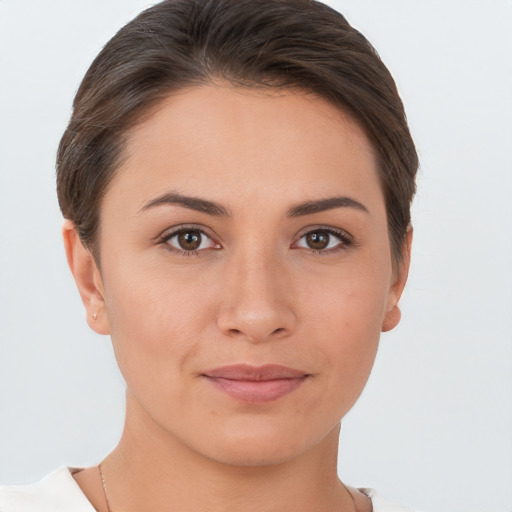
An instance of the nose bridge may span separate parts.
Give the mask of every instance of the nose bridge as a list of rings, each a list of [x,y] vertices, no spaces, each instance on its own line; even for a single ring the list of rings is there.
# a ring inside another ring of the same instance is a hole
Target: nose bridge
[[[254,343],[263,341],[267,339],[286,336],[293,330],[295,323],[295,316],[286,286],[286,277],[283,266],[280,262],[274,249],[267,247],[257,247],[250,244],[233,252],[225,269],[225,275],[222,305],[219,314],[219,326],[225,334],[243,337]]]

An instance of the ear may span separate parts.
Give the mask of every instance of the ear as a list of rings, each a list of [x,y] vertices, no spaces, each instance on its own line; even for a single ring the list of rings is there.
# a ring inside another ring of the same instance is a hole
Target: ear
[[[382,325],[381,332],[387,332],[397,326],[401,318],[401,312],[398,305],[399,300],[401,296],[407,280],[410,264],[411,251],[413,234],[412,226],[409,226],[407,230],[404,244],[402,250],[402,259],[398,267],[394,272],[393,279],[388,296],[386,310]]]
[[[73,275],[86,311],[86,319],[88,324],[93,330],[99,334],[109,334],[110,332],[105,304],[103,284],[100,272],[92,254],[83,244],[78,234],[74,224],[69,220],[65,220],[62,230],[65,248],[68,264]]]

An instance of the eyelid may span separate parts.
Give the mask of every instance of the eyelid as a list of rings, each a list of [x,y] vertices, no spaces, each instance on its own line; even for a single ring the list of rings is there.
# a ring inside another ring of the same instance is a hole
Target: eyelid
[[[221,244],[217,241],[217,237],[213,235],[203,226],[192,224],[183,224],[169,228],[164,231],[157,237],[156,242],[159,244],[167,244],[170,251],[179,253],[190,254],[198,254],[206,249],[199,249],[189,251],[175,247],[174,247],[166,243],[171,239],[180,233],[188,230],[193,231],[197,231],[210,240],[214,246],[208,249],[221,249]]]
[[[327,225],[313,225],[301,229],[292,242],[291,247],[309,250],[314,253],[329,253],[355,246],[356,244],[352,235],[343,229]],[[167,229],[156,237],[157,244],[167,244],[170,251],[187,254],[197,254],[205,250],[205,248],[188,251],[174,247],[166,243],[172,238],[182,232],[188,230],[194,230],[199,232],[210,240],[214,246],[207,249],[221,249],[222,245],[217,241],[218,237],[210,233],[210,230],[201,225],[193,224],[181,224]],[[305,247],[297,247],[297,243],[305,236],[316,231],[323,231],[339,239],[340,243],[334,248],[317,250]]]
[[[208,237],[214,239],[217,237],[211,233],[211,230],[202,225],[190,223],[183,223],[185,224],[180,224],[167,228],[155,237],[155,241],[161,241],[170,237],[180,232],[188,229],[198,231],[204,234]]]
[[[297,248],[309,250],[315,253],[325,253],[334,252],[340,249],[346,249],[355,246],[355,241],[353,236],[345,230],[343,229],[325,225],[316,225],[314,226],[308,226],[304,228],[296,235],[295,240],[292,244],[292,247],[298,243],[303,238],[307,235],[314,232],[321,231],[327,232],[329,235],[333,235],[340,240],[340,244],[336,247],[328,249],[318,250],[312,248],[300,247]]]

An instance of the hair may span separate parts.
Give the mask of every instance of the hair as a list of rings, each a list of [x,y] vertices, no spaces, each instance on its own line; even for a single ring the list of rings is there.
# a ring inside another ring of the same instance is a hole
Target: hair
[[[385,201],[392,259],[394,264],[400,264],[405,236],[410,223],[410,206],[414,195],[418,158],[395,82],[373,47],[363,35],[351,26],[340,13],[315,0],[166,0],[147,9],[126,25],[108,42],[90,66],[74,99],[72,117],[59,145],[57,160],[57,191],[63,216],[73,222],[84,245],[96,255],[101,201],[123,159],[123,147],[131,129],[146,118],[172,92],[187,87],[211,84],[220,80],[244,87],[297,89],[313,92],[353,117],[365,131],[377,155],[379,177]]]

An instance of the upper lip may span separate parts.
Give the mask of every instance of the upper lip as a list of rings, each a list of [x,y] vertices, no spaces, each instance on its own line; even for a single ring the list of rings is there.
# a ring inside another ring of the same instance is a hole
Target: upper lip
[[[283,379],[293,379],[306,377],[309,373],[282,365],[268,364],[261,366],[253,366],[245,364],[236,364],[217,368],[207,371],[203,375],[213,378],[220,378],[232,380],[249,381],[265,381]]]

